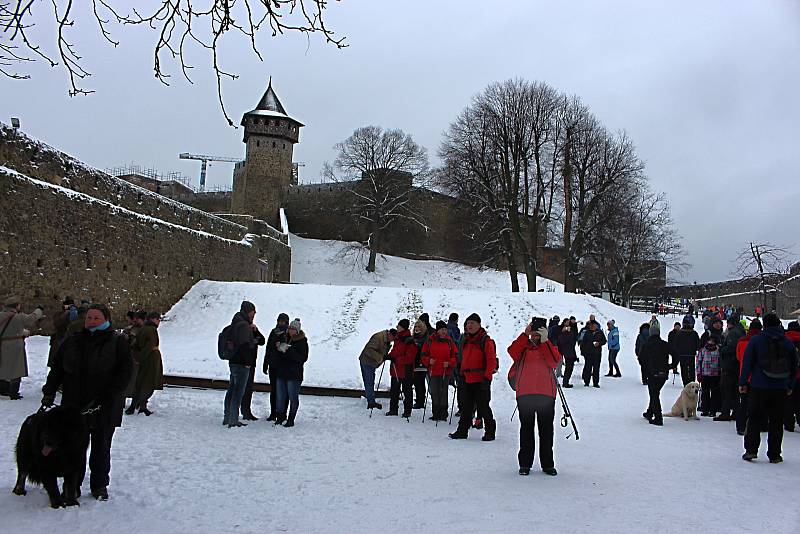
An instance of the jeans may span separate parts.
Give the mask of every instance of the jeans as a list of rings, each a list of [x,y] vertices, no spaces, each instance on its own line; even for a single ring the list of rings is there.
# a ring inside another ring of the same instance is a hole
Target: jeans
[[[240,408],[242,416],[253,416],[251,406],[252,397],[256,366],[250,366],[248,377],[244,390]]]
[[[278,377],[276,385],[277,393],[277,407],[278,413],[283,415],[287,413],[287,404],[289,409],[288,420],[294,421],[299,405],[299,394],[301,382],[300,380],[289,379]]]
[[[109,485],[111,464],[111,448],[112,440],[115,428],[112,424],[108,426],[100,426],[89,430],[89,441],[91,445],[89,456],[90,480],[90,489],[94,491],[105,488]],[[86,464],[86,455],[84,450],[83,461],[78,479],[80,487],[85,476]]]
[[[616,362],[617,356],[619,352],[619,349],[609,349],[609,374],[617,373],[616,374],[621,376],[620,368]]]
[[[535,425],[538,425],[539,443],[539,453],[540,467],[544,469],[554,467],[553,446],[555,407],[555,399],[547,395],[527,395],[517,398],[517,404],[519,409],[520,429],[520,447],[518,455],[519,467],[532,468],[535,450]]]
[[[225,398],[225,402],[223,423],[229,425],[238,423],[240,406],[250,371],[249,367],[241,364],[234,364],[229,364],[230,374],[229,386]]]
[[[757,453],[760,445],[760,434],[762,423],[765,419],[768,424],[768,446],[767,455],[770,460],[781,455],[783,432],[783,422],[785,406],[787,395],[785,389],[771,389],[751,388],[749,392],[748,405],[748,419],[744,441],[745,451],[749,453]]]
[[[369,364],[362,362],[360,363],[365,395],[368,403],[371,404],[375,402],[375,374],[376,368]]]

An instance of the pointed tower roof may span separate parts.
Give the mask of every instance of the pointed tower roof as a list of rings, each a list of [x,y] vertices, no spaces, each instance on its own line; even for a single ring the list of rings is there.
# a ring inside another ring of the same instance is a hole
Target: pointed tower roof
[[[277,95],[273,89],[271,83],[271,76],[270,78],[268,87],[256,108],[256,110],[271,111],[279,113],[288,116],[284,108]]]

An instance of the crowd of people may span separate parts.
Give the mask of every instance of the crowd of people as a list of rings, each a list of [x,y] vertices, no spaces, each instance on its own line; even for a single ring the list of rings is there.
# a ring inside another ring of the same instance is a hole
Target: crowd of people
[[[644,415],[652,425],[663,426],[660,393],[671,371],[686,385],[698,380],[701,392],[699,412],[715,421],[736,421],[736,431],[744,437],[745,461],[757,458],[761,431],[769,431],[767,455],[771,463],[781,463],[782,433],[800,423],[800,371],[796,362],[800,344],[800,323],[791,322],[786,332],[777,316],[771,313],[747,323],[739,315],[730,314],[723,329],[724,310],[703,311],[704,334],[697,334],[694,314],[688,313],[663,339],[658,316],[641,325],[634,349],[650,396]],[[50,407],[61,390],[61,404],[77,407],[87,419],[91,494],[101,501],[108,498],[112,438],[125,413],[153,414],[147,403],[164,382],[158,332],[161,316],[156,312],[130,311],[127,326],[115,331],[107,306],[67,298],[54,319],[48,358],[49,373],[43,388],[42,406]],[[427,410],[430,398],[430,421],[451,420],[457,404],[457,426],[450,439],[466,439],[471,429],[484,429],[482,441],[494,441],[497,427],[491,406],[491,386],[500,366],[496,345],[476,312],[469,315],[461,326],[456,312],[432,325],[424,312],[413,322],[402,318],[395,327],[372,334],[359,356],[367,409],[384,409],[374,395],[388,366],[390,401],[385,415],[410,418],[414,409]],[[539,462],[544,473],[556,476],[553,454],[553,424],[559,387],[570,388],[575,363],[583,357],[583,386],[599,388],[604,345],[608,352],[608,378],[619,378],[620,332],[613,319],[606,321],[606,331],[592,314],[583,324],[574,317],[533,318],[506,350],[513,362],[507,376],[515,392],[520,423],[519,474],[529,475],[535,457],[534,433],[539,433]],[[251,404],[259,346],[266,346],[262,370],[270,382],[270,412],[266,420],[290,429],[295,424],[309,343],[300,321],[280,312],[274,328],[265,337],[255,324],[256,305],[245,300],[219,337],[219,356],[228,361],[230,378],[223,409],[223,425],[228,428],[241,427],[256,419]],[[20,298],[10,297],[0,315],[0,386],[4,395],[19,400],[20,379],[28,374],[24,340],[43,315],[41,306],[29,314],[22,313]],[[454,391],[448,414],[449,389]]]

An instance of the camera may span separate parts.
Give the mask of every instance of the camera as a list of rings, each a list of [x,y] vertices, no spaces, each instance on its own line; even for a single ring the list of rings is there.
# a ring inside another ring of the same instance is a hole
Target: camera
[[[533,317],[531,323],[531,327],[535,330],[537,330],[541,328],[546,328],[547,322],[548,321],[544,318],[540,317]]]

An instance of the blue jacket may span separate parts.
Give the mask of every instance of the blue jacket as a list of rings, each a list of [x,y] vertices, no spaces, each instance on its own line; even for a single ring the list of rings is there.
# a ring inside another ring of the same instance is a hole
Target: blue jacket
[[[620,350],[619,331],[618,327],[614,326],[609,332],[607,338],[607,342],[608,340],[607,346],[609,350]]]
[[[448,321],[447,325],[449,338],[450,337],[457,346],[460,342],[461,334],[457,321]]]
[[[782,339],[791,355],[795,354],[794,345],[785,337],[782,327],[767,327],[759,334],[751,338],[744,352],[741,373],[739,379],[740,386],[746,385],[748,376],[752,375],[750,382],[751,387],[763,389],[790,389],[794,386],[796,371],[796,358],[790,358],[790,366],[789,377],[784,379],[776,379],[768,377],[763,373],[760,362],[767,355],[769,338],[776,339]]]

